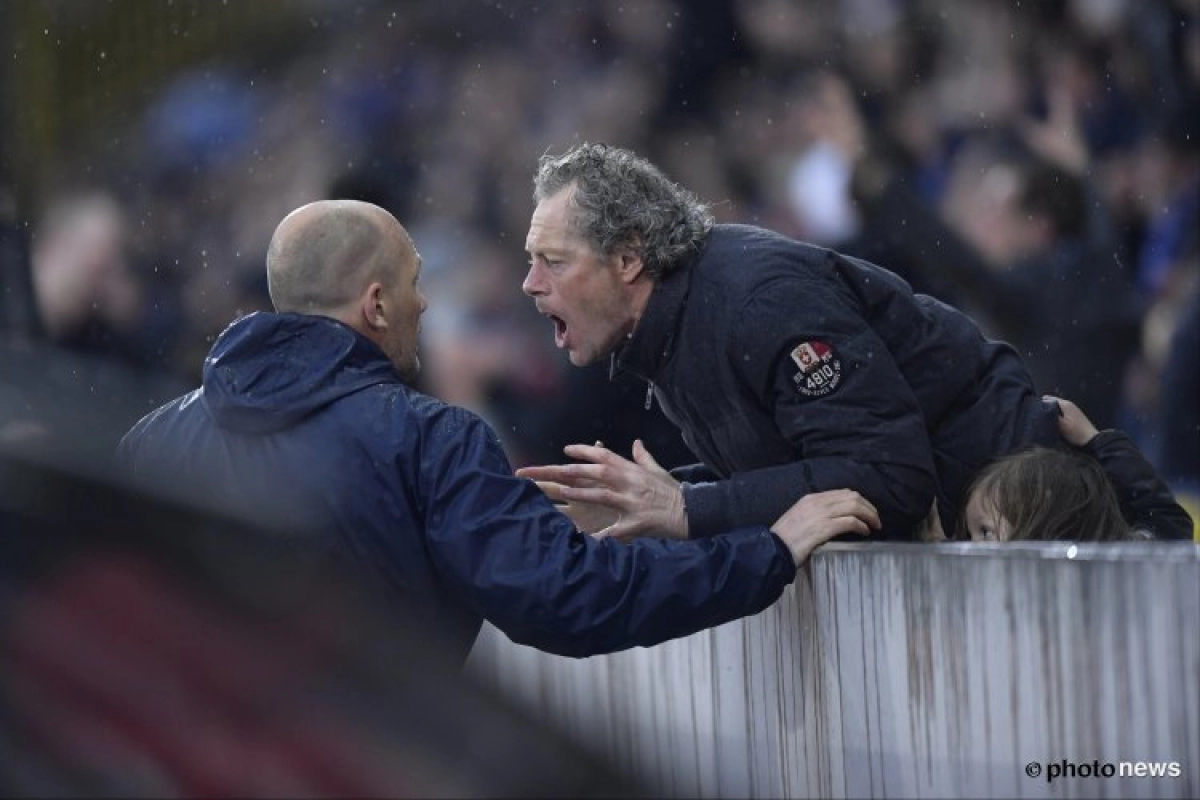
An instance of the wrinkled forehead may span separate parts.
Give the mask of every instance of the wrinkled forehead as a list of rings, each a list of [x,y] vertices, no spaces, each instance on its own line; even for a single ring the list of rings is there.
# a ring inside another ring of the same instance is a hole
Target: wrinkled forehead
[[[570,201],[573,191],[573,187],[567,187],[539,202],[534,210],[526,240],[526,250],[531,253],[555,249],[575,248],[586,243],[575,225],[575,210]]]

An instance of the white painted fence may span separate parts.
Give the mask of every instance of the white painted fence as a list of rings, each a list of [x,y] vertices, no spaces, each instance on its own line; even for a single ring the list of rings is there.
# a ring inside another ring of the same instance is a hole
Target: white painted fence
[[[560,658],[513,644],[487,625],[467,668],[565,732],[673,797],[1200,797],[1200,545],[1133,542],[1119,545],[830,545],[819,551],[778,603],[759,615],[656,647],[582,660]],[[1120,777],[1121,770],[1180,772],[1177,777]]]

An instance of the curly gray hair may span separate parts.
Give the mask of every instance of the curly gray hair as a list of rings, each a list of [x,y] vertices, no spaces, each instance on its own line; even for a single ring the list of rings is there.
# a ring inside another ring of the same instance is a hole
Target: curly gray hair
[[[631,246],[639,250],[648,275],[655,280],[679,266],[687,255],[698,250],[714,221],[708,207],[693,194],[671,181],[653,164],[630,151],[601,144],[582,143],[560,156],[542,155],[534,181],[534,201],[539,202],[574,184],[571,206],[575,210],[572,223],[598,252],[607,255],[622,247]]]

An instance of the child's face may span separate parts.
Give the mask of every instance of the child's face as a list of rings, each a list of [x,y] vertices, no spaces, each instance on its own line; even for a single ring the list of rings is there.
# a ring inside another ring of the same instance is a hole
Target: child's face
[[[996,510],[992,504],[977,491],[970,496],[965,512],[965,520],[972,541],[1008,541],[1011,533],[1009,524]]]

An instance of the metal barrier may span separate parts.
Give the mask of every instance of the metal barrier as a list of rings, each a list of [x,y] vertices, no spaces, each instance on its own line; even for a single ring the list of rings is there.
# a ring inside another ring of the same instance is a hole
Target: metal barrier
[[[759,615],[655,647],[577,661],[514,645],[493,628],[486,628],[468,665],[471,672],[671,796],[840,797],[1194,797],[1200,793],[1200,547],[1191,543],[1031,544],[1001,545],[829,545],[816,555],[777,604]]]

